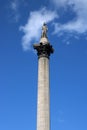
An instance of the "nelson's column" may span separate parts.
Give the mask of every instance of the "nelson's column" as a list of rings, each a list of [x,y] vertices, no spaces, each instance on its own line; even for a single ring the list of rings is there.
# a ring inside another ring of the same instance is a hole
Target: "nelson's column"
[[[49,62],[50,54],[53,53],[53,49],[51,44],[50,46],[50,44],[47,37],[47,31],[48,29],[45,23],[44,22],[42,29],[42,33],[40,41],[38,44],[34,44],[33,46],[35,50],[36,49],[37,50],[38,60],[38,93],[37,98],[38,96],[37,101],[37,130],[50,130],[50,92],[49,77]]]

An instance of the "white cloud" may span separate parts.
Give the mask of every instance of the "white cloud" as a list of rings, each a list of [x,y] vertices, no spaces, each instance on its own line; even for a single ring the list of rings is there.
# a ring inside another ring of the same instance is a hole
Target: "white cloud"
[[[21,14],[20,9],[21,7],[25,6],[26,2],[26,0],[10,0],[9,7],[11,11],[10,12],[11,17],[15,22],[19,22],[18,21],[20,17],[20,12]]]
[[[50,0],[54,5],[55,6],[59,8],[60,7],[66,7],[67,4],[69,0]]]
[[[44,8],[38,11],[35,11],[31,12],[27,22],[27,24],[24,24],[26,25],[20,27],[20,30],[24,32],[24,35],[22,39],[22,43],[24,50],[26,50],[30,49],[30,47],[32,43],[32,41],[35,42],[38,40],[41,34],[41,28],[44,22],[48,23],[49,22],[53,21],[56,17],[58,17],[56,13],[55,12],[46,10],[46,8]]]
[[[62,31],[69,32],[73,33],[74,32],[78,34],[82,34],[86,32],[87,32],[87,0],[52,0],[52,1],[55,5],[56,6],[59,8],[59,7],[62,8],[68,8],[66,7],[70,6],[72,10],[76,15],[77,16],[72,19],[74,20],[67,21],[69,22],[63,24],[59,23],[55,23],[55,33],[64,32]]]
[[[10,3],[11,15],[12,19],[14,19],[16,23],[19,19],[20,15],[19,14],[19,9],[18,11],[19,7],[19,0],[12,0]]]
[[[17,11],[18,9],[18,1],[17,0],[13,0],[12,2],[11,0],[11,8],[13,11]]]

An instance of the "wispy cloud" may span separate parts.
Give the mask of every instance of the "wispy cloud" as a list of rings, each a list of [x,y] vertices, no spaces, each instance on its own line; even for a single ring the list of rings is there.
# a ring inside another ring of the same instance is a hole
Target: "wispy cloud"
[[[19,14],[19,9],[18,11],[19,7],[19,0],[12,0],[10,3],[11,15],[12,17],[15,21],[16,23],[19,19],[20,15]]]
[[[41,34],[39,33],[41,33],[41,29],[42,25],[44,22],[48,23],[52,21],[56,18],[58,17],[55,11],[49,11],[45,8],[41,8],[43,9],[37,11],[31,12],[27,22],[27,24],[24,24],[26,25],[20,27],[20,30],[24,32],[24,35],[22,39],[22,43],[24,50],[26,50],[30,49],[31,43],[38,40]]]
[[[10,11],[9,12],[12,19],[16,22],[18,22],[21,14],[20,13],[21,6],[22,7],[25,5],[26,1],[27,0],[10,0],[9,5]]]
[[[18,0],[15,0],[11,1],[11,9],[16,12],[18,9]]]
[[[69,32],[73,33],[74,32],[79,34],[83,34],[83,33],[87,32],[87,0],[52,0],[52,1],[56,7],[64,9],[65,7],[67,10],[67,7],[70,7],[73,13],[74,12],[76,14],[74,18],[73,16],[73,20],[68,21],[68,22],[63,24],[56,22],[55,25],[55,33],[64,32]]]

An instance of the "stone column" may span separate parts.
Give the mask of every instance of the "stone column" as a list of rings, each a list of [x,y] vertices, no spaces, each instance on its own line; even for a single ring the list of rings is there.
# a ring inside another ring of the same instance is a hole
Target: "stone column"
[[[49,108],[50,104],[49,97],[49,59],[46,57],[41,57],[40,59],[39,57],[38,66],[38,98],[37,102],[38,100],[37,105],[37,130],[50,130],[50,112]]]
[[[50,130],[50,92],[49,77],[49,57],[52,52],[53,54],[53,49],[49,42],[48,41],[47,37],[45,33],[47,31],[43,32],[44,34],[43,36],[43,33],[39,44],[34,44],[34,49],[38,50],[37,51],[38,59],[38,88],[37,103],[37,130]]]

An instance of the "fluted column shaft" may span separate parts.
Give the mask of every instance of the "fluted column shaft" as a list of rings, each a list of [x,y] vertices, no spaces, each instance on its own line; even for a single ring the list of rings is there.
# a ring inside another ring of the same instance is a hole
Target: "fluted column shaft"
[[[37,101],[38,99],[37,103],[38,101],[37,106],[37,130],[50,130],[50,109],[49,111],[50,104],[49,89],[49,59],[46,57],[41,57],[40,59],[39,57],[38,64],[38,97]]]

